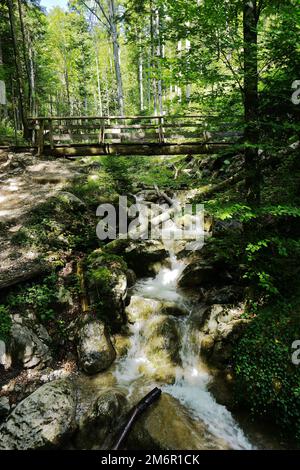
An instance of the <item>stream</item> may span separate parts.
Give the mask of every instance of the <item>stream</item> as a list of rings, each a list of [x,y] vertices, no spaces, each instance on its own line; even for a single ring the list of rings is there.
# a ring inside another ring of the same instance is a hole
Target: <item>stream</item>
[[[135,321],[130,324],[130,345],[126,355],[118,360],[115,367],[114,374],[118,385],[127,390],[129,399],[136,402],[136,397],[141,395],[141,391],[147,393],[152,387],[157,386],[178,400],[186,409],[192,419],[204,423],[208,431],[223,443],[220,448],[229,449],[253,449],[254,447],[232,415],[224,405],[219,405],[207,387],[213,378],[207,367],[200,359],[200,351],[199,330],[195,328],[192,320],[194,307],[193,302],[177,288],[177,282],[186,265],[185,261],[176,258],[173,241],[162,239],[169,254],[168,263],[162,265],[156,276],[138,280],[132,290],[131,294],[147,301],[165,301],[174,303],[188,312],[185,316],[172,317],[177,325],[180,340],[179,351],[180,361],[173,372],[174,378],[163,383],[156,380],[156,372],[170,367],[169,363],[161,364],[161,357],[157,358],[150,355],[147,349],[147,337],[144,333],[149,330],[160,314],[158,313],[145,318],[142,311],[137,313]],[[170,229],[174,222],[170,221]]]

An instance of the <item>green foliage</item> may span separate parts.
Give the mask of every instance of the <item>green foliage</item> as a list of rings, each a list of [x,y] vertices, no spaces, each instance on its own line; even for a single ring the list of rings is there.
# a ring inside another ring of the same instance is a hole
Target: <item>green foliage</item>
[[[236,347],[234,355],[234,368],[236,379],[235,388],[237,401],[241,404],[247,404],[253,414],[267,417],[273,420],[292,436],[300,440],[300,397],[299,393],[300,381],[300,367],[292,364],[292,343],[300,338],[300,308],[299,303],[289,305],[284,303],[275,308],[271,307],[263,310],[259,310]]]
[[[0,305],[0,340],[4,341],[9,337],[11,325],[11,318],[9,314],[9,309],[4,305]]]
[[[36,314],[38,319],[43,323],[46,323],[56,318],[56,313],[55,308],[58,302],[57,276],[54,272],[48,276],[40,283],[29,283],[17,287],[13,292],[9,293],[6,299],[6,303],[12,311],[17,311],[22,312],[26,310],[31,310]]]

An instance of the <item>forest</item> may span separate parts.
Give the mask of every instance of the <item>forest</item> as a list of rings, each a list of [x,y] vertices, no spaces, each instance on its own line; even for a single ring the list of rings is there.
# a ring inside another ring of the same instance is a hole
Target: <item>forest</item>
[[[300,5],[298,0],[0,0],[0,450],[25,450],[40,449],[154,451],[185,450],[297,450],[300,444],[300,132]]]

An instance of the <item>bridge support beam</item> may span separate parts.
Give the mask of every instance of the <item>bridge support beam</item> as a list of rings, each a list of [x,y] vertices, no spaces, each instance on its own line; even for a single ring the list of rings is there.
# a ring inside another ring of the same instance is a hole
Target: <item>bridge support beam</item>
[[[71,157],[108,155],[117,156],[143,155],[148,156],[168,155],[209,154],[214,154],[229,148],[232,144],[226,143],[182,143],[178,144],[164,143],[148,143],[132,144],[128,143],[106,144],[83,145],[63,146],[63,145],[52,148],[49,146],[44,146],[44,155],[50,155],[60,157],[68,156]]]

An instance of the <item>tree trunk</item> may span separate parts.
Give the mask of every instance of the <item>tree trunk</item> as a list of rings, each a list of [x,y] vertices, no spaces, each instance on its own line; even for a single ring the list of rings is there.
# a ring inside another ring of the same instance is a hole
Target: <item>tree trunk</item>
[[[108,0],[109,11],[110,31],[113,45],[113,49],[114,63],[117,85],[117,95],[119,112],[122,117],[124,114],[124,103],[123,86],[121,70],[120,59],[120,51],[119,40],[116,21],[116,11],[115,4],[114,0]]]
[[[244,105],[245,127],[244,138],[245,136],[245,182],[247,198],[248,203],[253,206],[259,204],[260,200],[260,172],[258,160],[258,151],[259,131],[257,122],[259,110],[258,87],[258,38],[257,27],[258,23],[257,0],[244,0],[243,18],[244,38]]]
[[[143,76],[143,61],[142,48],[140,45],[139,55],[138,74],[139,89],[140,103],[140,111],[143,112],[144,110],[144,95]]]
[[[12,42],[14,52],[14,56],[16,71],[16,75],[17,89],[19,97],[19,110],[22,123],[23,127],[23,134],[25,139],[30,139],[30,133],[28,127],[26,107],[25,100],[23,84],[22,75],[22,66],[18,52],[17,38],[16,33],[15,24],[14,9],[14,5],[13,0],[8,0],[8,6],[10,23]]]
[[[103,116],[102,94],[101,88],[100,71],[99,66],[98,49],[96,46],[96,52],[95,50],[96,58],[96,65],[97,81],[97,85],[98,103],[98,111],[101,117],[102,116]]]

